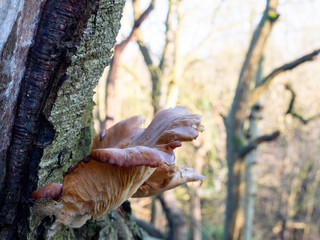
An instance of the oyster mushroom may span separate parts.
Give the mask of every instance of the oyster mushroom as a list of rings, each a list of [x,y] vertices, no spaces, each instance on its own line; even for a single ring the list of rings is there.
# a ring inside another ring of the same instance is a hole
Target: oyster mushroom
[[[178,175],[189,170],[180,169],[177,167],[169,168],[174,165],[174,149],[181,146],[181,141],[190,141],[196,138],[203,129],[199,115],[191,114],[183,107],[177,107],[159,112],[147,128],[143,130],[140,126],[144,120],[139,116],[135,116],[120,122],[114,126],[98,135],[94,138],[91,153],[77,164],[69,169],[64,175],[62,188],[59,184],[51,183],[35,191],[32,195],[33,199],[50,198],[60,201],[45,205],[39,203],[35,204],[35,211],[42,215],[55,215],[55,221],[46,235],[49,240],[62,225],[76,228],[81,226],[89,219],[99,217],[116,208],[133,195],[146,196],[157,188],[153,181],[162,175],[165,176],[164,181],[175,179],[167,184],[163,184],[163,191],[181,184],[188,178],[184,173],[180,179]],[[153,186],[147,194],[139,189],[159,167],[163,167],[149,181],[148,186]],[[167,175],[159,174],[167,171]]]
[[[205,177],[202,175],[196,172],[191,168],[185,166],[181,167],[174,165],[168,165],[164,164],[156,169],[154,173],[147,179],[147,181],[142,184],[132,197],[135,198],[148,197],[157,195],[163,192],[184,184],[190,182],[199,181],[203,181]]]
[[[51,198],[54,200],[59,200],[61,196],[62,192],[62,184],[56,183],[50,183],[40,189],[37,190],[32,193],[32,198],[35,199],[47,198]]]

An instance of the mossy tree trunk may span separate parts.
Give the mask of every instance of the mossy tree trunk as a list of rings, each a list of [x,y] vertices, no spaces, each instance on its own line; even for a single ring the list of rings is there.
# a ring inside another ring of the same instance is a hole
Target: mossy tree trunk
[[[2,32],[0,39],[0,138],[0,239],[39,239],[43,238],[47,226],[50,222],[49,218],[39,221],[31,212],[32,203],[31,192],[49,182],[62,182],[63,173],[73,164],[88,154],[94,132],[92,126],[93,91],[105,66],[109,64],[116,37],[120,27],[120,20],[125,0],[119,0],[45,0],[5,0],[0,11]],[[62,229],[56,238],[65,239],[87,239],[108,236],[107,239],[121,233],[124,239],[141,238],[141,232],[135,228],[130,216],[130,209],[127,205],[122,212],[116,212],[98,221],[88,223],[81,229],[75,231]]]

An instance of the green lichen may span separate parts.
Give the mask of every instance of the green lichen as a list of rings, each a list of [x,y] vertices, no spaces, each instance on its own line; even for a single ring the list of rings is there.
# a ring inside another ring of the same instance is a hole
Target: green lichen
[[[128,223],[127,223],[129,228],[133,234],[139,238],[140,239],[145,239],[146,235],[145,233],[144,235],[141,229],[137,224],[132,215],[130,215],[129,218]]]
[[[276,21],[279,17],[279,15],[275,9],[269,9],[268,14],[267,16],[270,21],[272,22]]]
[[[61,227],[63,228],[57,232],[51,239],[52,240],[72,240],[77,239],[74,234],[74,232],[69,229],[64,228],[66,227]]]
[[[72,64],[67,70],[68,80],[61,87],[57,95],[57,98],[49,116],[49,120],[53,125],[56,131],[55,138],[51,145],[45,148],[43,156],[40,163],[38,187],[40,187],[50,182],[57,182],[62,183],[63,173],[71,166],[80,160],[89,153],[91,147],[91,143],[94,133],[92,121],[92,109],[94,104],[92,100],[94,89],[105,67],[110,63],[112,52],[120,26],[120,20],[125,2],[125,0],[100,0],[97,14],[90,18],[79,47],[76,54],[71,56]],[[67,231],[63,228],[53,239],[75,239],[74,235],[72,230]],[[35,230],[40,220],[31,215],[30,220],[31,233],[28,238],[33,240]]]
[[[113,220],[109,218],[105,217],[104,218],[105,220],[103,226],[99,232],[99,239],[102,240],[109,240],[118,239],[118,232],[116,228],[114,226],[114,218]]]
[[[243,137],[238,136],[234,136],[232,139],[232,143],[235,147],[239,148],[245,146],[245,141]]]
[[[38,186],[41,186],[49,182],[62,182],[62,175],[67,169],[88,154],[90,150],[90,144],[93,136],[92,121],[92,109],[94,104],[92,100],[94,89],[104,69],[110,62],[112,51],[118,31],[120,27],[120,19],[125,0],[106,0],[101,2],[97,14],[89,19],[88,24],[81,42],[76,54],[71,56],[72,64],[67,70],[68,79],[62,86],[59,92],[50,115],[49,120],[53,125],[56,131],[55,139],[51,145],[45,149],[40,165]]]

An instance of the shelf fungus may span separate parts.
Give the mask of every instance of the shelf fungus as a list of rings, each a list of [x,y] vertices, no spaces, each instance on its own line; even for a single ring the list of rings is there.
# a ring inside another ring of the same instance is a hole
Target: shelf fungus
[[[94,138],[90,154],[66,172],[63,179],[63,184],[51,183],[37,190],[32,193],[33,199],[51,198],[56,201],[48,204],[35,203],[34,211],[43,216],[50,215],[55,215],[55,220],[48,232],[47,239],[51,238],[63,225],[75,228],[81,227],[89,218],[97,218],[118,207],[126,200],[131,197],[143,197],[155,195],[190,181],[203,180],[204,176],[194,172],[191,168],[176,166],[174,162],[175,158],[174,149],[181,146],[181,142],[194,140],[203,129],[199,115],[191,114],[183,107],[176,107],[171,109],[160,111],[146,129],[140,128],[144,120],[139,116],[134,116],[118,123],[109,129],[102,132]]]

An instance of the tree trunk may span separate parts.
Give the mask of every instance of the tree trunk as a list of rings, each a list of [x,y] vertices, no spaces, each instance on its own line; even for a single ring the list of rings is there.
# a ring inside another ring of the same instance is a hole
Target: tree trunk
[[[192,215],[192,218],[190,227],[190,231],[191,239],[196,240],[200,240],[202,239],[201,222],[202,217],[201,214],[201,203],[198,188],[199,190],[199,183],[191,183],[189,184],[192,189],[191,199],[190,202],[191,202],[190,211]],[[201,173],[203,169],[205,157],[211,146],[206,143],[204,142],[206,141],[201,141],[200,145],[195,147],[194,167],[193,165],[193,167],[195,171]]]
[[[166,192],[158,196],[159,201],[160,199],[161,205],[162,207],[167,219],[169,227],[169,232],[167,237],[166,240],[187,240],[186,227],[184,215],[181,209],[177,206],[177,201],[173,192],[174,191],[166,191]]]
[[[269,0],[261,20],[254,33],[243,65],[241,71],[233,103],[230,111],[226,120],[227,144],[228,183],[227,187],[226,216],[224,235],[224,240],[238,240],[241,235],[241,231],[243,230],[244,218],[243,208],[241,207],[241,203],[244,193],[244,187],[243,178],[245,167],[244,156],[240,154],[241,149],[246,145],[245,135],[243,129],[244,122],[247,118],[248,100],[251,86],[255,77],[259,61],[262,55],[266,41],[278,16],[276,12],[275,13],[278,2],[277,0]]]
[[[245,213],[244,234],[244,240],[252,240],[252,230],[254,214],[254,205],[257,192],[258,168],[257,150],[252,150],[246,157],[245,182],[245,194],[244,209]],[[256,139],[259,135],[260,131],[259,132],[258,122],[262,119],[261,115],[261,111],[263,107],[260,100],[251,108],[251,112],[249,118],[248,140],[252,140]],[[256,87],[262,78],[262,68],[263,56],[259,62],[259,66],[256,77]]]
[[[244,240],[252,240],[252,232],[254,215],[255,197],[256,199],[257,189],[258,167],[257,150],[253,150],[246,156],[245,175],[245,194],[244,209],[245,213],[244,234]],[[258,122],[262,119],[261,112],[263,108],[260,100],[251,108],[251,112],[249,118],[249,127],[247,135],[249,140],[253,140],[259,136],[260,130],[259,132]],[[255,86],[257,86],[262,79],[263,57],[259,60],[259,65],[255,80]]]
[[[42,1],[4,0],[4,8],[0,9],[1,18],[0,27],[3,31],[0,37],[0,74],[1,78],[0,99],[1,116],[0,137],[0,239],[41,239],[52,219],[46,218],[41,221],[35,216],[30,216],[30,209],[32,205],[31,192],[38,187],[50,182],[62,182],[63,173],[73,164],[89,153],[93,133],[92,122],[93,90],[105,66],[110,63],[111,54],[120,25],[120,19],[125,0],[112,0],[90,1],[52,0]],[[130,215],[130,209],[127,204],[120,213],[116,212],[96,222],[89,222],[83,227],[75,231],[62,229],[55,238],[60,239],[88,239],[91,235],[107,234],[109,239],[122,235],[122,239],[141,239],[141,232],[135,228]],[[123,235],[125,228],[130,233]],[[103,228],[103,233],[99,231]]]

